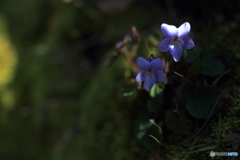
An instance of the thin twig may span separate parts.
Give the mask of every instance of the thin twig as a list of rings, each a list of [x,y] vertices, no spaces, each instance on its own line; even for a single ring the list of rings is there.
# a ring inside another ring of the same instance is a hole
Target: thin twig
[[[213,86],[217,86],[216,85],[220,78],[221,78],[225,75],[231,71],[233,70],[231,69],[228,70],[224,72],[216,78],[216,79],[213,83],[212,82]]]
[[[193,82],[186,78],[182,75],[179,73],[175,71],[173,71],[173,73],[179,76],[187,81],[196,87],[196,83],[195,85]]]

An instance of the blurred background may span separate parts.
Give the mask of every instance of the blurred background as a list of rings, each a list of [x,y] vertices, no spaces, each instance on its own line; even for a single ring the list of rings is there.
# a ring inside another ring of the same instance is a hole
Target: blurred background
[[[115,49],[115,45],[128,33],[132,26],[136,27],[140,34],[145,35],[155,32],[160,32],[159,28],[162,23],[174,24],[178,26],[187,20],[192,26],[192,32],[207,30],[206,26],[212,28],[240,20],[240,15],[235,7],[240,5],[240,1],[211,1],[206,0],[198,1],[185,0],[181,1],[175,0],[17,0],[1,0],[0,5],[0,141],[0,159],[7,160],[91,160],[99,159],[103,160],[146,159],[148,154],[135,139],[133,133],[134,122],[137,118],[133,104],[137,102],[130,98],[124,98],[118,94],[121,89],[121,82],[117,81],[124,69],[124,65],[116,63],[112,68],[105,67],[105,60],[109,58]]]

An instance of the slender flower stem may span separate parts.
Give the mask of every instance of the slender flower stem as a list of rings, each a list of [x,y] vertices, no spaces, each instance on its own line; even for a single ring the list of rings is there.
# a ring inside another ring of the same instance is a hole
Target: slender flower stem
[[[151,54],[149,59],[151,60],[155,59],[153,54]]]
[[[130,53],[125,50],[124,52],[123,50],[123,53],[127,60],[131,66],[132,71],[137,74],[137,72],[138,74],[140,70],[138,68],[136,64],[135,57],[130,54]]]

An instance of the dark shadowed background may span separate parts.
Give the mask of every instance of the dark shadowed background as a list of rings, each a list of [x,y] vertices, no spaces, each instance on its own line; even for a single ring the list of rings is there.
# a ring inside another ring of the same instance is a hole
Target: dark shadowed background
[[[209,30],[235,22],[238,23],[240,19],[239,9],[240,1],[210,1],[206,0],[196,1],[185,0],[181,1],[175,0],[17,0],[1,0],[0,5],[0,159],[5,160],[104,160],[148,159],[148,153],[136,140],[133,134],[133,127],[136,120],[144,116],[144,108],[139,114],[135,114],[138,108],[134,108],[134,104],[141,103],[131,98],[123,98],[120,93],[122,84],[117,79],[122,76],[122,71],[126,67],[119,61],[111,68],[105,67],[105,62],[115,50],[115,46],[134,25],[142,36],[160,31],[160,24],[166,23],[178,26],[185,22],[190,22],[192,27],[191,33],[196,37],[196,48],[198,42],[209,38]],[[205,35],[199,38],[198,31],[205,32]],[[202,46],[207,45],[208,41],[202,43]],[[224,38],[219,44],[225,44]]]

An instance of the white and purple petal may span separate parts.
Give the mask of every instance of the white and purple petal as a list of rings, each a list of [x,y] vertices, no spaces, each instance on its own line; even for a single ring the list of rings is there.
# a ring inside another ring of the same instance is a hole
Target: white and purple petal
[[[188,36],[190,32],[191,27],[189,23],[187,22],[183,23],[178,29],[178,37],[184,36]]]
[[[161,59],[159,58],[155,58],[157,59],[153,59],[150,63],[151,63],[151,69],[156,70],[162,70],[163,68],[163,63]]]
[[[136,81],[141,83],[142,81],[143,83],[144,79],[145,75],[144,75],[146,71],[142,71],[138,73],[135,79]]]
[[[140,70],[148,70],[150,67],[150,62],[145,59],[141,57],[140,56],[137,60],[137,65]]]
[[[189,49],[193,48],[195,44],[194,44],[193,40],[189,37],[187,36],[183,36],[184,37],[181,37],[182,42],[183,40],[183,47],[187,49]]]
[[[154,72],[153,71],[150,75],[147,71],[145,74],[144,81],[144,88],[148,91],[150,91],[153,86],[156,82],[156,77]]]
[[[170,38],[172,38],[178,36],[178,28],[177,30],[176,26],[172,25],[169,25],[164,23],[161,25],[161,29],[165,37]]]
[[[183,51],[183,47],[182,43],[177,43],[173,45],[170,45],[169,48],[171,54],[172,54],[174,61],[178,62],[180,59]]]
[[[172,40],[172,38],[165,38],[161,41],[160,42],[158,45],[158,50],[162,52],[166,52],[169,51],[169,46]]]
[[[162,82],[166,82],[167,80],[167,79],[164,73],[158,70],[154,70],[156,77],[156,81],[161,83]]]

